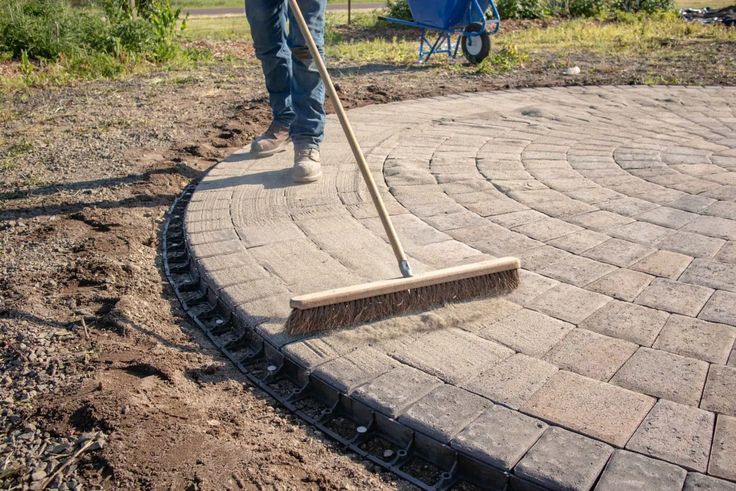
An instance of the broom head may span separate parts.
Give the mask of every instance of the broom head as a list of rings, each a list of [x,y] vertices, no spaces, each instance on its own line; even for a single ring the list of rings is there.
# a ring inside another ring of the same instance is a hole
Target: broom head
[[[292,311],[286,323],[288,334],[299,335],[376,321],[390,316],[420,312],[438,306],[509,292],[518,286],[520,262],[518,258],[507,257],[439,270],[417,276],[378,281],[294,297],[290,302]]]

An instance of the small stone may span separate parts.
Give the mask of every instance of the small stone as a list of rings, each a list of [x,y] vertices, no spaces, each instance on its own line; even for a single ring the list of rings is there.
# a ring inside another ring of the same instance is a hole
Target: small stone
[[[35,471],[31,474],[31,480],[34,481],[39,481],[44,479],[47,477],[47,473],[44,470],[40,469]]]
[[[80,435],[78,439],[78,443],[82,443],[93,439],[97,437],[97,433],[95,432],[85,432]]]
[[[393,457],[394,454],[393,450],[389,449],[383,451],[383,458],[385,459],[389,459]]]

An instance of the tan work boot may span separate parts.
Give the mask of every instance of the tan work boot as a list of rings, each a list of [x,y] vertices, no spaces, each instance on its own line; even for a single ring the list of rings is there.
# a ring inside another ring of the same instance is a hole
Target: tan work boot
[[[319,150],[315,148],[295,146],[294,163],[292,174],[294,182],[303,183],[313,182],[319,179],[322,175],[320,154]]]
[[[289,134],[289,128],[285,126],[276,123],[272,123],[266,131],[255,139],[251,146],[251,151],[259,156],[267,156],[284,151],[290,139]]]

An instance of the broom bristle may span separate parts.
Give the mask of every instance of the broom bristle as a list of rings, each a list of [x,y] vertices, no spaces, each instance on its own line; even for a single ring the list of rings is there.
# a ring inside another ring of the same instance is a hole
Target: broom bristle
[[[307,309],[293,309],[286,323],[287,332],[292,335],[300,335],[318,331],[347,327],[379,320],[390,316],[414,313],[445,304],[460,302],[482,297],[506,293],[516,288],[519,283],[519,269],[513,269],[452,281],[351,301],[338,303]]]

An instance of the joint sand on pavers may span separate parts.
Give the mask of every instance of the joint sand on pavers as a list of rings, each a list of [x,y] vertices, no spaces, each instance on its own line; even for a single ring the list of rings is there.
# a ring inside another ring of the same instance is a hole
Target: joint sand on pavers
[[[417,273],[511,254],[522,258],[521,287],[509,296],[474,301],[304,338],[290,337],[283,330],[291,296],[397,276],[394,259],[337,120],[330,116],[322,149],[324,178],[311,185],[293,185],[289,178],[292,152],[254,160],[246,149],[219,164],[201,181],[191,201],[186,223],[189,248],[209,287],[284,354],[339,391],[416,432],[535,484],[556,489],[623,489],[623,483],[635,483],[639,489],[679,489],[700,484],[736,489],[736,350],[736,87],[578,87],[505,91],[401,102],[352,110],[349,116]]]

